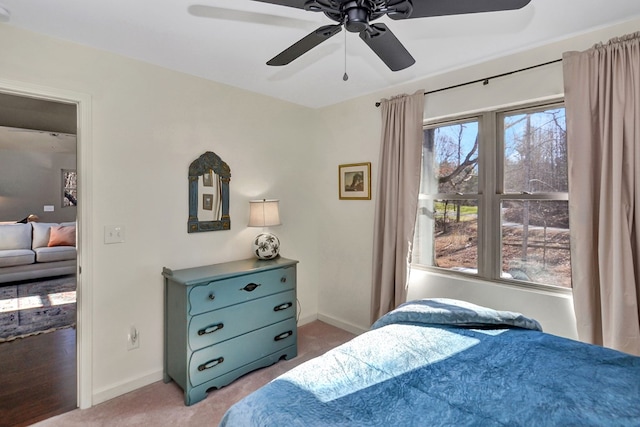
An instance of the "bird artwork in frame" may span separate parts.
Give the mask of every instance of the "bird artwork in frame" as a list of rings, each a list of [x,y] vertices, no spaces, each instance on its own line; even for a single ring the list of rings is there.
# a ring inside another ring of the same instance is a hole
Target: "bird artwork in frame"
[[[364,163],[344,164],[339,166],[339,200],[371,200],[371,162]]]

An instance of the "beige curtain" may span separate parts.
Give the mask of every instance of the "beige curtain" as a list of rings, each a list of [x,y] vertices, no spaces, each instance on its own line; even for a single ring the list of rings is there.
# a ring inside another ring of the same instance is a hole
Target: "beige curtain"
[[[640,207],[640,32],[597,45],[585,52],[567,52],[563,58],[569,163],[570,223],[572,238],[572,260],[574,304],[580,340],[640,355]]]
[[[382,130],[374,228],[371,318],[371,323],[406,300],[407,278],[417,210],[421,170],[422,130],[424,107],[424,90],[411,95],[404,95],[381,101]]]

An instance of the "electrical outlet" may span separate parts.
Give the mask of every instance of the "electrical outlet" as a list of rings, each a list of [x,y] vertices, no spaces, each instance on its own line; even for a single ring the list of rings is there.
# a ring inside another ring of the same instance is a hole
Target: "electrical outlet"
[[[127,335],[127,350],[131,350],[139,348],[140,337],[140,333],[134,325],[130,325],[129,331]]]

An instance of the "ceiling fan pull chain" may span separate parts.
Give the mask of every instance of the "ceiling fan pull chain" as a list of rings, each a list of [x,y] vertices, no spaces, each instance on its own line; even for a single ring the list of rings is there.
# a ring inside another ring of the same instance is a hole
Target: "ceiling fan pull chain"
[[[344,34],[344,70],[343,81],[347,81],[349,77],[347,73],[347,31],[345,31]]]

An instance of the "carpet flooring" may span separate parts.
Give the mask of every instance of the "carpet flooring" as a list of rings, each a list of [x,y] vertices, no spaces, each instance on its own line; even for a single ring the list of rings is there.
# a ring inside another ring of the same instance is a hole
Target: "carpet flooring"
[[[62,328],[75,326],[76,316],[76,284],[75,275],[68,275],[44,280],[12,283],[0,287],[0,342],[10,341],[14,339],[31,335],[53,331]]]
[[[159,381],[85,410],[77,409],[33,425],[39,427],[94,427],[163,426],[184,427],[217,426],[227,409],[242,398],[288,370],[337,346],[353,338],[353,334],[319,321],[315,321],[298,328],[298,356],[290,360],[284,360],[268,367],[249,373],[223,388],[211,391],[204,400],[188,407],[184,405],[183,392],[174,382],[166,383]]]

